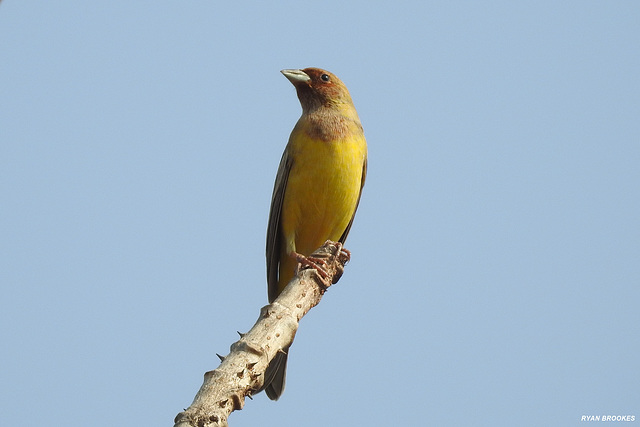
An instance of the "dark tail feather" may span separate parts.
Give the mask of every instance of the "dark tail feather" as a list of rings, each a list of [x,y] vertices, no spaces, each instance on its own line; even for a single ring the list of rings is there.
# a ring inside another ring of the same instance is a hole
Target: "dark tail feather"
[[[285,386],[286,374],[286,369],[288,353],[288,347],[285,352],[281,352],[276,355],[269,365],[265,373],[265,381],[264,386],[265,392],[270,399],[276,401],[283,394]]]

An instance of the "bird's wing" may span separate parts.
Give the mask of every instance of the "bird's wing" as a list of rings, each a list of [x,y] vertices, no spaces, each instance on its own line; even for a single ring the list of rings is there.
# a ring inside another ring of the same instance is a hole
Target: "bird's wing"
[[[280,224],[282,207],[288,179],[292,164],[292,157],[288,154],[289,150],[285,148],[277,173],[272,198],[267,230],[266,245],[266,260],[267,270],[268,292],[269,301],[272,302],[278,295],[278,273],[281,253],[282,237],[280,231]]]
[[[344,244],[353,222],[358,207],[366,177],[367,169],[367,164],[368,162],[366,157],[365,157],[363,165],[362,175],[360,189],[357,202],[352,216],[345,230],[339,240],[340,242]]]

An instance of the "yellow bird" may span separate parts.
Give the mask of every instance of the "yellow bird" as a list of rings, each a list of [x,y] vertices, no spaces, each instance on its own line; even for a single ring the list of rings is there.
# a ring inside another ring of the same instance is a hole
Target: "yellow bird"
[[[351,227],[365,181],[367,166],[367,147],[361,123],[346,86],[333,73],[317,68],[307,68],[300,70],[281,70],[282,74],[295,86],[302,108],[302,114],[291,134],[281,160],[275,181],[267,230],[266,250],[268,290],[269,302],[274,301],[293,277],[300,256],[306,257],[329,240],[344,243]],[[274,358],[267,370],[264,387],[269,398],[276,401],[284,391],[288,348],[285,353],[281,353]]]

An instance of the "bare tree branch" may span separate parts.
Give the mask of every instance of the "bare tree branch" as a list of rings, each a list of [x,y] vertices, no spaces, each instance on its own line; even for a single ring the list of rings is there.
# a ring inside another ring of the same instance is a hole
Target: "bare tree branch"
[[[259,319],[248,333],[242,334],[240,340],[231,345],[231,351],[227,357],[218,356],[223,360],[217,368],[204,374],[203,384],[190,407],[176,416],[174,422],[174,427],[218,427],[227,426],[227,419],[231,412],[243,408],[246,397],[260,391],[263,385],[265,371],[269,363],[278,352],[292,344],[298,327],[299,320],[312,308],[318,304],[328,286],[338,281],[349,258],[349,252],[343,249],[341,244],[327,241],[325,245],[312,254],[311,259],[320,259],[327,277],[323,278],[314,268],[304,267],[287,286],[274,302],[262,308]]]

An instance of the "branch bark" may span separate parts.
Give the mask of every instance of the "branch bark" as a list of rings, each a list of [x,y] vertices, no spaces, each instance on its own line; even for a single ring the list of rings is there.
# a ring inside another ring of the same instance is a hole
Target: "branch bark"
[[[174,422],[174,427],[227,427],[227,417],[234,411],[242,409],[246,398],[262,390],[265,371],[269,363],[278,352],[292,344],[301,318],[312,308],[318,304],[327,288],[338,281],[349,258],[349,252],[343,249],[341,244],[328,241],[309,257],[321,259],[327,264],[322,268],[328,275],[324,278],[313,268],[303,267],[274,302],[262,308],[259,318],[253,327],[236,342],[231,345],[230,353],[225,357],[219,356],[222,361],[216,369],[205,373],[204,381],[191,406],[176,416]]]

